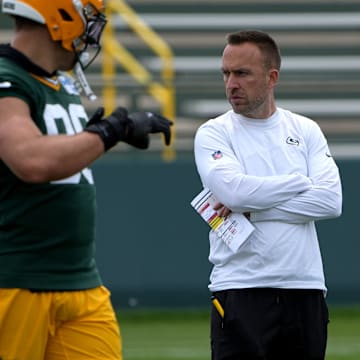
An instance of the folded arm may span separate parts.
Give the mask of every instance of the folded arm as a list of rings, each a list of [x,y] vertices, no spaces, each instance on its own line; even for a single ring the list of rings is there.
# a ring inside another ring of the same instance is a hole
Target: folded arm
[[[318,132],[309,146],[309,150],[308,173],[313,185],[310,189],[298,194],[293,198],[267,210],[251,213],[251,221],[283,221],[293,223],[302,223],[314,220],[319,220],[341,216],[342,208],[342,193],[341,182],[338,168],[330,154],[326,141],[321,132]]]
[[[298,173],[285,175],[271,176],[259,176],[247,175],[243,167],[228,144],[226,138],[226,134],[219,134],[219,129],[208,129],[198,131],[195,138],[195,157],[198,170],[204,185],[210,189],[221,204],[233,212],[245,213],[250,212],[250,218],[253,222],[260,221],[282,221],[290,223],[302,223],[310,221],[336,217],[341,214],[342,195],[339,171],[330,153],[325,139],[319,127],[314,125],[312,134],[307,144],[308,148],[307,161],[307,176]],[[210,153],[217,149],[221,149],[221,158],[214,159]]]
[[[247,175],[244,170],[241,164],[225,140],[226,136],[219,136],[218,129],[215,133],[211,128],[204,131],[198,131],[195,138],[195,159],[199,174],[205,186],[210,189],[219,202],[232,211],[241,213],[262,210],[274,207],[281,204],[286,201],[291,199],[296,195],[312,188],[312,182],[306,176],[297,173],[293,174],[272,176],[261,176]],[[221,158],[214,159],[211,154],[218,149],[221,149]]]

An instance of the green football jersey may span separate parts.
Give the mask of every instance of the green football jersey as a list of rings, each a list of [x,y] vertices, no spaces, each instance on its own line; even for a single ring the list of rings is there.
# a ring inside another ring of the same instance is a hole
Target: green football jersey
[[[95,188],[91,170],[87,168],[69,178],[42,184],[25,183],[16,177],[4,163],[0,161],[0,287],[25,288],[40,290],[75,290],[97,287],[101,282],[94,257],[95,251],[95,215],[96,209]],[[68,75],[62,74],[50,78],[32,74],[25,69],[21,62],[0,55],[0,97],[11,96],[21,98],[29,105],[33,121],[43,134],[51,135],[62,134],[72,135],[82,131],[88,119],[80,100],[79,94],[72,80]]]

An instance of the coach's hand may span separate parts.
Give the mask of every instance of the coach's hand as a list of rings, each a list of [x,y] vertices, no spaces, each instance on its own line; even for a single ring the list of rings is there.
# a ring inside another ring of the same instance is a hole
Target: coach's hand
[[[123,141],[131,145],[141,149],[146,149],[149,145],[149,133],[157,133],[162,132],[165,137],[165,141],[166,145],[170,145],[171,135],[170,127],[173,123],[160,115],[149,112],[139,112],[128,115],[128,113],[126,109],[119,107],[106,118],[103,118],[104,110],[103,108],[99,108],[91,118],[84,130],[90,132],[98,134],[104,143],[105,151],[111,148],[119,141]]]

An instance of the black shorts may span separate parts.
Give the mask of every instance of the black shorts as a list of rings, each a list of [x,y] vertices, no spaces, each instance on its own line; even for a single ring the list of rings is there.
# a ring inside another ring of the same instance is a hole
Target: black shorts
[[[212,360],[248,360],[252,359],[273,360],[323,360],[325,356],[327,337],[327,328],[329,320],[327,305],[322,290],[272,289],[274,288],[253,288],[221,291],[213,294],[221,308],[213,306],[211,316],[211,342]]]

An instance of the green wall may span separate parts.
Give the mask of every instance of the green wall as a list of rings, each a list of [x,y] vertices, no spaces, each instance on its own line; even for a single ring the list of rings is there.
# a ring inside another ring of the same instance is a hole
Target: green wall
[[[98,200],[98,230],[97,259],[105,284],[112,290],[114,306],[162,307],[195,306],[206,306],[209,295],[207,288],[210,265],[207,260],[208,252],[207,226],[195,213],[190,204],[191,199],[200,190],[201,185],[196,172],[192,154],[178,156],[176,161],[169,163],[162,162],[161,158],[150,154],[135,156],[110,153],[97,162],[93,168],[97,184]],[[328,300],[333,303],[360,303],[360,267],[358,259],[360,254],[360,241],[356,226],[358,214],[356,210],[359,199],[358,183],[360,176],[360,160],[338,160],[344,188],[344,208],[342,218],[318,222],[318,229],[329,291]]]

